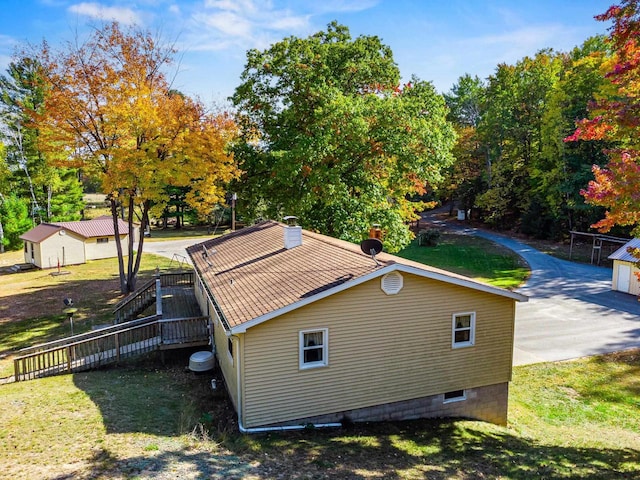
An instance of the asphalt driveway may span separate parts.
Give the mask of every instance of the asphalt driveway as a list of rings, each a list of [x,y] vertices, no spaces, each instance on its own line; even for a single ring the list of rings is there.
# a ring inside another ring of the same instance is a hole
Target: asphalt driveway
[[[611,290],[612,269],[560,260],[513,239],[497,234],[472,228],[457,227],[460,232],[485,238],[507,247],[520,255],[531,267],[531,276],[525,285],[517,290],[529,297],[529,301],[516,306],[514,365],[563,360],[616,351],[640,346],[640,303],[635,296]]]

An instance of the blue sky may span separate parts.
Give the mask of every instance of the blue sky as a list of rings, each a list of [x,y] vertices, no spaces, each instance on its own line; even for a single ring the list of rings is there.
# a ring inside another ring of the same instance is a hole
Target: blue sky
[[[484,78],[492,74],[499,63],[512,63],[543,48],[567,51],[594,34],[606,34],[608,25],[593,19],[594,15],[604,12],[616,0],[413,0],[128,0],[90,1],[68,0],[0,0],[0,70],[4,73],[15,47],[27,42],[38,43],[45,38],[53,47],[78,38],[85,38],[89,28],[100,24],[103,20],[116,19],[124,24],[135,24],[158,34],[166,41],[175,41],[179,51],[174,86],[186,93],[200,96],[203,101],[220,103],[233,93],[244,65],[246,51],[250,48],[263,49],[289,35],[304,37],[323,29],[333,20],[348,26],[353,36],[376,35],[391,47],[404,80],[415,74],[421,79],[432,81],[439,92],[447,92],[461,75],[468,73]]]

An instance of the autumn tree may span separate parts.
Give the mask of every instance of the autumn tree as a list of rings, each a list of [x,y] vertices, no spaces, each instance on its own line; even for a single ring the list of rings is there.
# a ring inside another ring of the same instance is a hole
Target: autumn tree
[[[174,48],[160,45],[149,33],[136,29],[122,30],[116,22],[94,31],[84,43],[69,43],[56,52],[44,43],[37,54],[46,83],[45,105],[41,112],[30,111],[35,124],[40,130],[40,145],[52,163],[59,166],[78,167],[100,178],[110,204],[116,234],[121,290],[126,293],[134,290],[144,244],[144,231],[149,221],[151,209],[161,212],[167,200],[165,190],[167,186],[190,186],[186,201],[205,212],[224,197],[224,184],[234,177],[236,170],[232,157],[225,153],[225,146],[235,133],[235,125],[229,115],[208,113],[200,102],[173,91],[164,73],[175,53]],[[125,251],[121,245],[117,219],[122,205],[127,213],[129,241]],[[134,223],[140,221],[138,243],[134,253]]]
[[[608,43],[613,52],[611,57],[603,63],[602,69],[606,82],[595,101],[590,104],[589,117],[579,122],[573,135],[567,137],[567,141],[607,141],[612,143],[607,150],[608,162],[606,166],[593,165],[594,178],[583,192],[587,202],[607,208],[605,217],[592,226],[605,233],[616,225],[630,227],[635,237],[640,237],[640,152],[640,67],[640,8],[638,0],[624,0],[618,5],[611,6],[604,14],[595,17],[602,21],[612,21]]]
[[[411,237],[407,224],[425,205],[409,202],[408,195],[423,192],[426,184],[436,185],[440,182],[442,169],[451,162],[451,150],[455,136],[452,126],[447,121],[444,101],[430,83],[415,79],[403,86],[399,85],[400,74],[389,47],[373,36],[351,37],[348,28],[333,22],[328,28],[307,38],[288,37],[264,51],[249,50],[239,86],[232,98],[239,115],[243,133],[233,149],[243,174],[237,185],[240,200],[239,205],[245,215],[280,218],[284,215],[296,215],[303,226],[351,241],[360,241],[373,223],[381,224],[386,233],[385,248],[394,252],[408,243]]]
[[[558,237],[560,232],[572,230],[585,230],[602,215],[602,208],[586,204],[580,192],[592,177],[591,166],[604,160],[603,148],[607,147],[605,141],[581,142],[564,142],[563,139],[575,130],[575,119],[587,116],[587,107],[602,87],[604,79],[600,73],[600,68],[607,55],[607,49],[603,37],[593,37],[588,39],[580,46],[561,56],[563,66],[558,79],[549,94],[545,111],[542,118],[542,149],[532,166],[531,174],[532,194],[537,200],[539,207],[537,211],[529,210],[529,226],[544,225],[550,230],[555,230]]]

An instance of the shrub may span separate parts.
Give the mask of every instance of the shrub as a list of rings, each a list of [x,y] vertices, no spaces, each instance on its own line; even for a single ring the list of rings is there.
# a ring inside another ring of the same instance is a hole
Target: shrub
[[[418,245],[423,246],[436,246],[440,238],[441,232],[437,229],[425,229],[419,231],[418,236]]]

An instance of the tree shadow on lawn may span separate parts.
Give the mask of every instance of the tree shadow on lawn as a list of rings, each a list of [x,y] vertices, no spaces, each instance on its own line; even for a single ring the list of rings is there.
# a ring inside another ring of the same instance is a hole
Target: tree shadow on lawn
[[[53,477],[52,480],[70,480],[78,478],[90,478],[95,480],[117,478],[156,479],[167,479],[184,478],[238,480],[245,479],[249,476],[256,478],[251,472],[252,466],[244,462],[236,455],[214,453],[210,451],[196,450],[184,447],[179,449],[164,451],[158,454],[151,452],[147,455],[123,459],[119,459],[103,448],[96,451],[88,462],[90,466],[88,470],[81,472],[74,472]]]
[[[347,430],[294,432],[257,436],[245,441],[225,442],[228,449],[216,448],[212,451],[184,446],[121,459],[104,449],[96,452],[90,461],[90,470],[84,478],[110,478],[114,477],[159,478],[243,479],[302,478],[360,479],[379,478],[398,480],[406,478],[451,479],[503,478],[528,480],[532,478],[559,478],[571,480],[617,480],[638,478],[637,462],[640,452],[632,449],[606,449],[578,448],[542,445],[503,431],[493,432],[474,428],[474,424],[461,421],[422,421],[416,421],[357,426]],[[64,475],[55,478],[59,480],[74,477]],[[247,442],[253,444],[252,448],[247,447]]]
[[[308,432],[283,435],[273,435],[257,441],[270,454],[260,459],[261,465],[255,469],[257,473],[278,471],[279,466],[288,463],[291,472],[304,471],[313,478],[324,475],[330,478],[369,478],[374,472],[386,479],[394,479],[422,477],[432,479],[465,478],[469,479],[502,477],[514,479],[549,478],[578,479],[614,479],[637,478],[639,451],[632,449],[595,449],[542,445],[533,440],[517,436],[501,428],[483,425],[479,429],[476,422],[445,420],[418,420],[406,422],[371,424],[333,432]],[[636,470],[629,471],[631,462]],[[363,437],[370,440],[363,444]]]
[[[139,432],[173,438],[192,431],[195,425],[204,424],[209,428],[208,439],[198,439],[196,447],[180,443],[173,448],[159,448],[131,457],[104,450],[91,459],[91,478],[108,478],[120,475],[144,478],[176,478],[189,472],[190,478],[339,478],[350,479],[383,478],[387,479],[416,478],[442,479],[451,478],[469,479],[502,477],[513,479],[547,478],[608,480],[638,478],[640,451],[631,448],[605,449],[547,445],[497,426],[461,420],[421,420],[402,422],[346,425],[341,429],[306,430],[245,436],[237,433],[236,414],[226,396],[212,393],[209,386],[211,376],[195,376],[182,368],[156,369],[150,366],[146,370],[130,369],[75,374],[75,384],[87,393],[99,408],[108,434]],[[193,400],[193,405],[185,405],[185,399]]]

